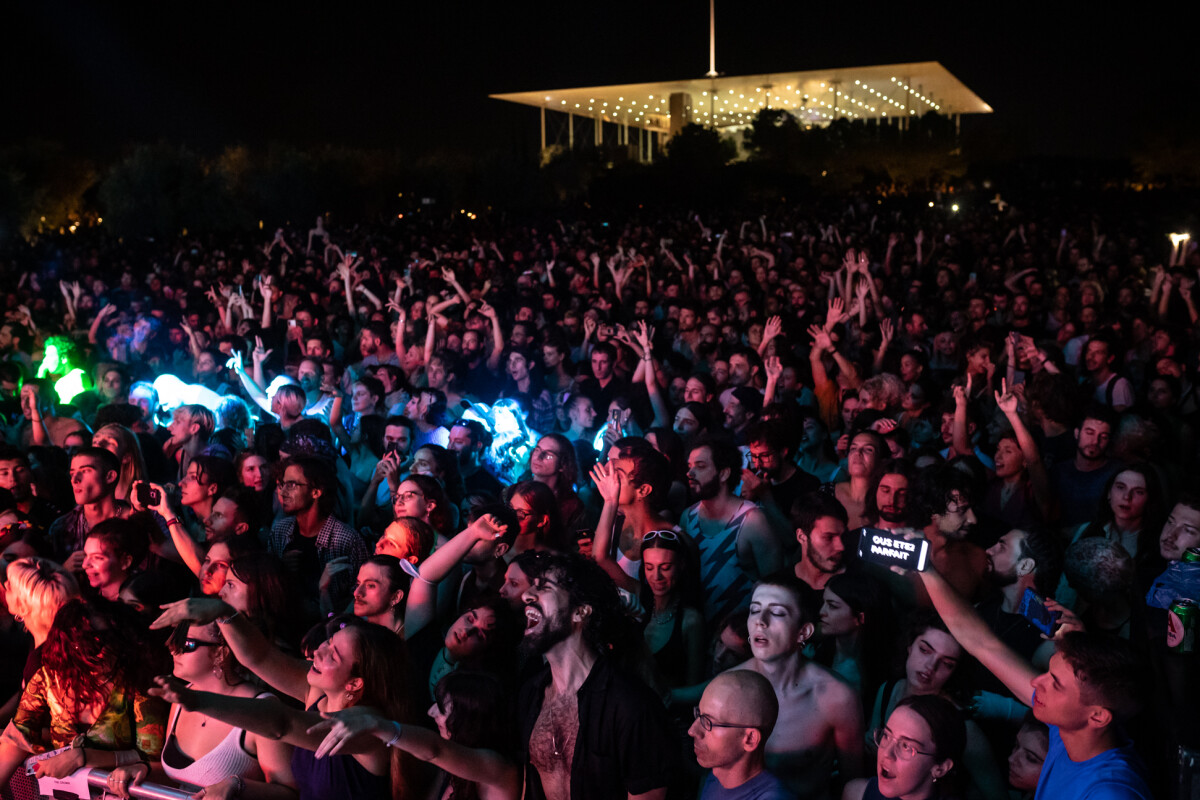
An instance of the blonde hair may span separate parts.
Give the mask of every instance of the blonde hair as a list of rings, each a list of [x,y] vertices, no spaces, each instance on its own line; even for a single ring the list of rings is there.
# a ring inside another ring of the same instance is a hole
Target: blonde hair
[[[36,557],[25,557],[8,564],[6,592],[11,606],[22,610],[21,614],[27,622],[46,631],[50,628],[59,609],[68,601],[80,597],[80,589],[75,578],[54,561]]]

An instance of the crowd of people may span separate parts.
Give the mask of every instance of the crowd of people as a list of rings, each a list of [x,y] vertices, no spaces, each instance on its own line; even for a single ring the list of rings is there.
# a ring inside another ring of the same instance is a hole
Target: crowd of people
[[[139,243],[85,236],[28,243],[8,253],[0,345],[0,536],[6,612],[0,622],[0,775],[64,776],[86,766],[106,769],[112,795],[149,780],[212,798],[669,798],[1148,798],[1177,785],[1181,749],[1197,745],[1193,609],[1175,601],[1200,598],[1200,539],[1197,248],[1096,214],[1027,213],[998,202],[958,215],[902,199],[860,197],[744,215],[508,222],[408,220],[384,227],[282,227],[266,242],[242,234]],[[928,547],[923,571],[882,567],[859,550],[862,529]]]

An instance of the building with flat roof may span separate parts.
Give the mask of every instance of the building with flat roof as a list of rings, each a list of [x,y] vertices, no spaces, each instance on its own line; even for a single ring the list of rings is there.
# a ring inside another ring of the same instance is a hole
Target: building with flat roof
[[[673,136],[691,122],[733,133],[749,126],[761,108],[787,110],[803,126],[827,125],[837,119],[868,120],[905,127],[909,118],[933,111],[957,120],[963,114],[992,113],[992,108],[937,61],[738,76],[710,76],[697,79],[494,94],[490,98],[539,108],[542,147],[544,153],[547,147],[547,112],[553,124],[566,122],[567,145],[613,143],[638,146],[639,159],[648,160]]]

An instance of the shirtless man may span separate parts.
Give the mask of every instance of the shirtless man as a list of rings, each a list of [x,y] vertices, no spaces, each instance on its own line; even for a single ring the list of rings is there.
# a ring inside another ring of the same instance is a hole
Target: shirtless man
[[[859,701],[852,688],[824,667],[805,659],[801,651],[815,629],[802,608],[803,587],[795,577],[790,575],[758,581],[753,592],[748,623],[752,658],[735,669],[756,670],[770,681],[779,699],[779,717],[766,746],[766,766],[792,793],[805,798],[832,798],[831,776],[836,765],[840,781],[851,780],[863,773],[864,722]]]

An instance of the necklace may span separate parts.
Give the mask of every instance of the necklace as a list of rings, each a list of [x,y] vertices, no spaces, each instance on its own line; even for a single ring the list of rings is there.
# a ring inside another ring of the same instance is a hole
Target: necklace
[[[667,609],[660,612],[652,612],[651,617],[651,622],[661,625],[665,625],[674,621],[678,608],[678,604],[673,604]]]

